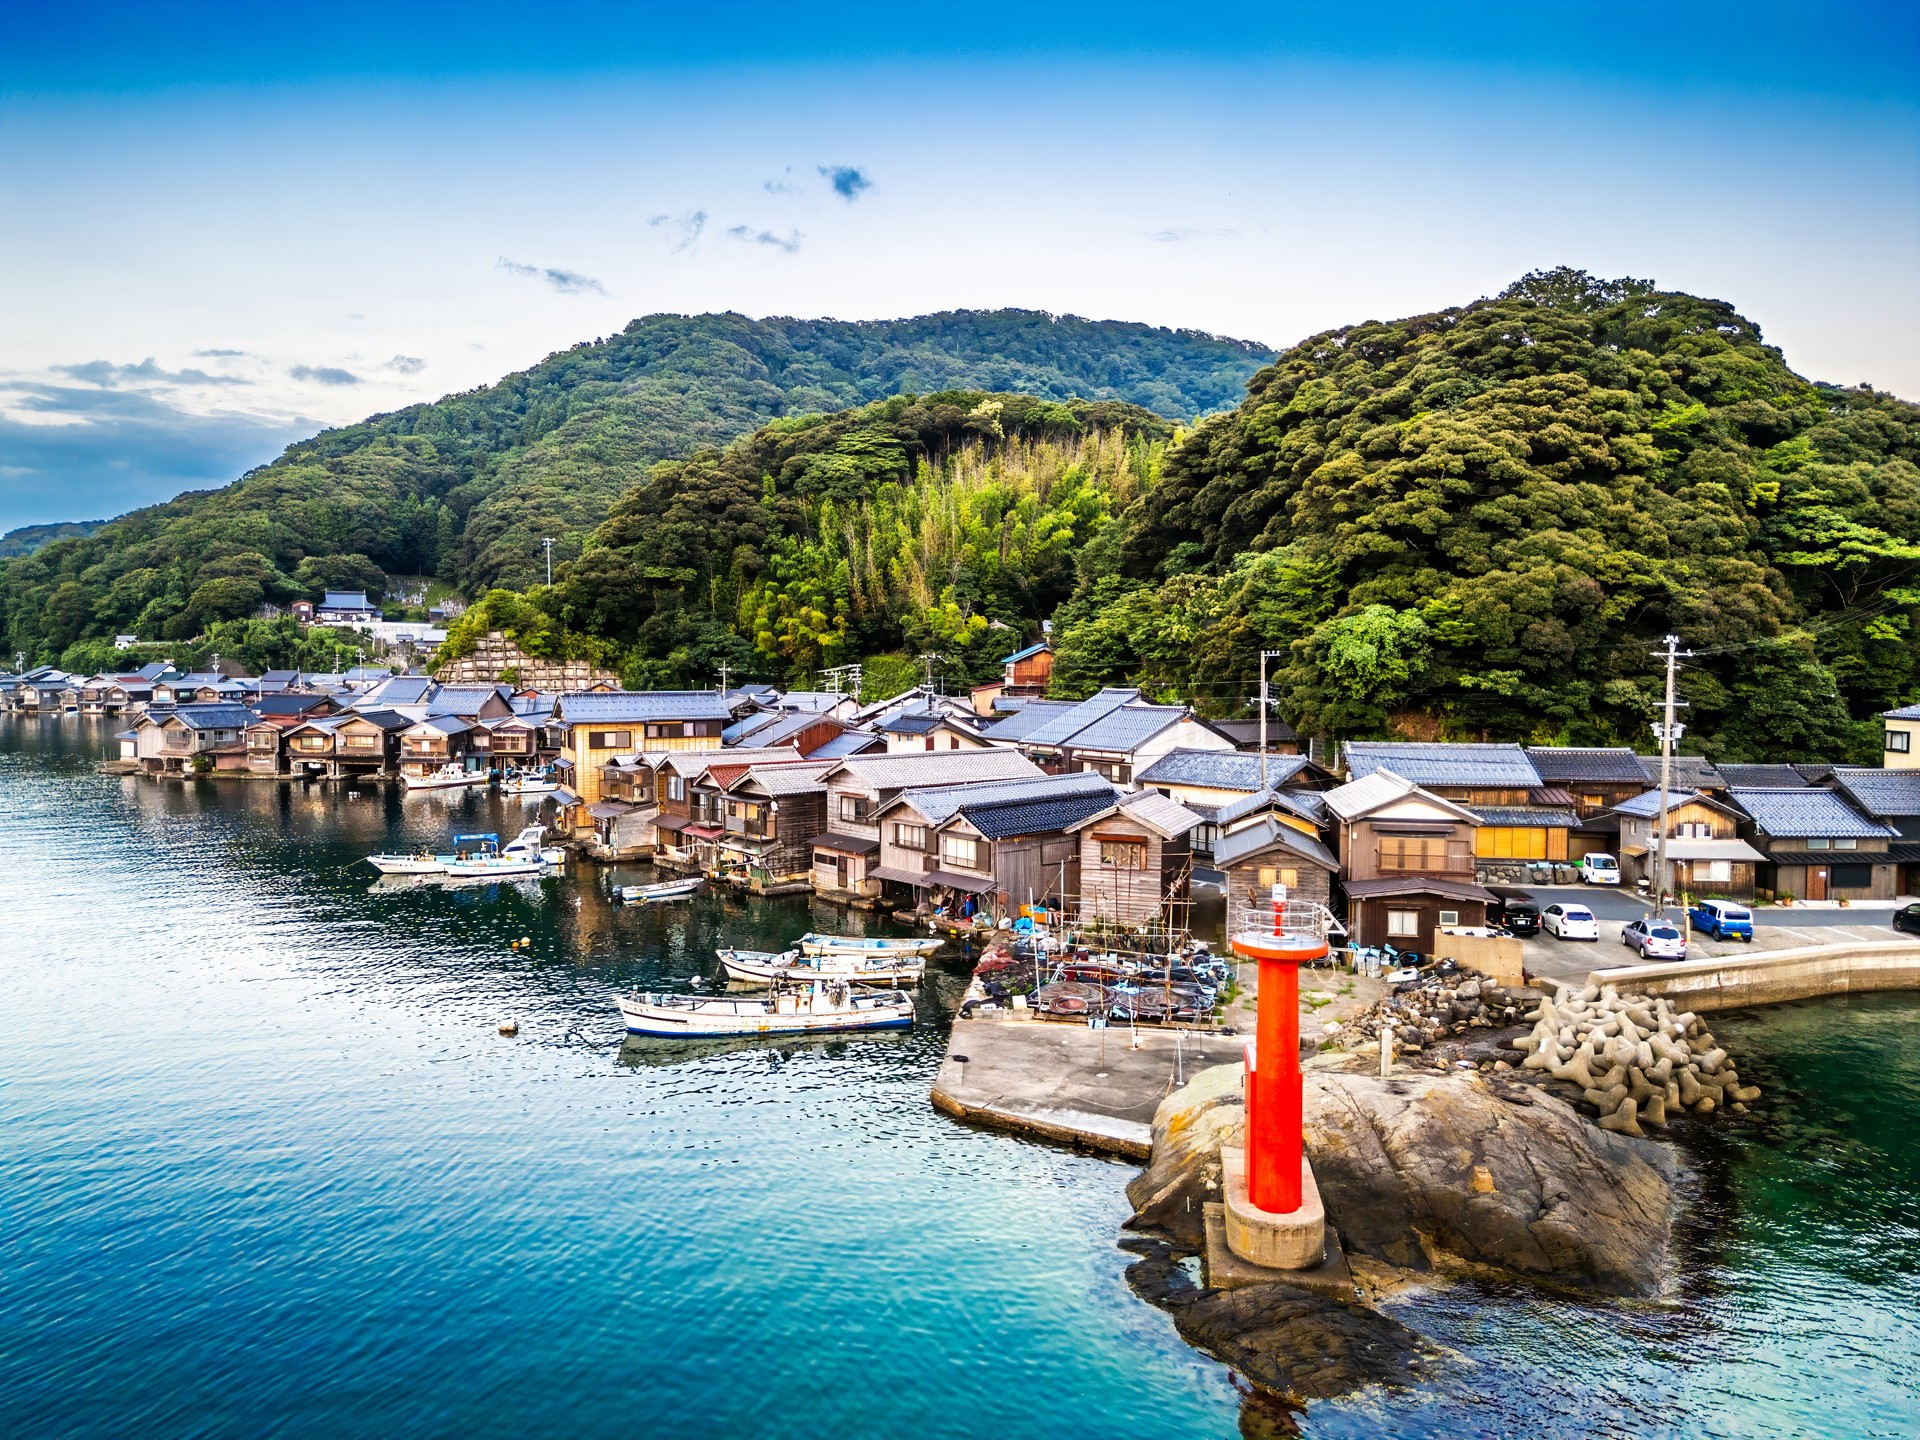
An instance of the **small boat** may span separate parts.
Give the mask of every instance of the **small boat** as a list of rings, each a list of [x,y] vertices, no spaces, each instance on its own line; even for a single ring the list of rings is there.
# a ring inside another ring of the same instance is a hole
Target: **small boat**
[[[558,780],[547,771],[514,771],[502,780],[500,787],[502,794],[512,796],[539,795],[551,793],[561,788]]]
[[[769,952],[724,948],[716,952],[730,980],[754,984],[769,984],[784,979],[827,978],[865,983],[896,984],[917,983],[924,974],[926,959],[917,956],[861,955],[843,953],[809,956],[796,949],[782,952]]]
[[[634,993],[615,996],[629,1034],[697,1038],[809,1032],[909,1028],[913,1019],[913,1000],[903,991],[867,990],[840,980],[815,980],[795,983],[781,982],[769,996],[752,998]]]
[[[538,823],[526,827],[500,851],[507,856],[536,855],[547,864],[556,867],[565,863],[567,853],[563,847],[544,845],[545,827]]]
[[[378,854],[364,857],[365,861],[383,875],[417,876],[447,874],[452,863],[478,857],[495,856],[499,851],[498,834],[488,832],[454,837],[454,849],[452,854],[434,854],[423,851],[411,854]]]
[[[617,887],[615,892],[619,899],[626,903],[649,903],[670,901],[691,897],[704,883],[703,877],[694,876],[671,881],[656,882],[651,884]]]
[[[795,945],[806,955],[852,954],[861,955],[928,955],[939,949],[944,942],[941,938],[897,938],[834,936],[810,932],[800,937]]]
[[[485,770],[469,771],[456,764],[448,763],[424,775],[402,774],[402,786],[408,790],[441,789],[488,785],[491,777]]]

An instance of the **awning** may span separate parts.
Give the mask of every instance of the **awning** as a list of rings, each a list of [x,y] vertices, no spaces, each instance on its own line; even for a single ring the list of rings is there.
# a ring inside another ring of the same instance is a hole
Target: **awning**
[[[1668,859],[1686,861],[1730,861],[1748,863],[1764,862],[1767,857],[1745,841],[1734,838],[1709,838],[1677,837],[1667,841],[1666,852]]]
[[[689,817],[670,814],[663,811],[655,819],[653,823],[657,829],[672,832],[678,832],[689,829],[692,823]]]
[[[870,867],[867,873],[869,878],[905,884],[920,888],[927,888],[931,883],[930,873],[912,871],[896,867]]]
[[[685,833],[696,838],[704,840],[712,840],[720,838],[725,832],[721,827],[688,824],[685,828]]]
[[[816,850],[826,850],[843,854],[861,856],[873,853],[879,849],[879,839],[859,837],[831,832],[813,837],[811,843]]]
[[[1415,895],[1429,895],[1447,899],[1495,903],[1498,897],[1476,883],[1425,876],[1389,877],[1345,882],[1343,887],[1349,898],[1357,900]]]
[[[551,763],[555,768],[572,770],[571,769],[575,768],[573,762],[563,757],[559,757],[552,760]]]
[[[992,877],[984,877],[940,870],[926,873],[924,879],[927,884],[976,893],[990,892],[998,887]]]
[[[543,798],[543,804],[550,801],[564,808],[579,803],[579,797],[568,789],[561,787],[550,793]]]
[[[1864,865],[1896,863],[1887,851],[1847,850],[1825,850],[1821,851],[1774,851],[1760,858],[1777,865],[1802,866]]]
[[[639,807],[624,802],[614,801],[604,801],[592,804],[588,807],[590,815],[595,819],[611,819],[630,813]]]

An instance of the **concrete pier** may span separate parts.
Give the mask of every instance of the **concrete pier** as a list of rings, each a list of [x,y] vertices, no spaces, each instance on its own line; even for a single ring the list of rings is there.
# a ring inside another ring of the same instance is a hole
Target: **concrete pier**
[[[1764,951],[1749,957],[1724,957],[1677,963],[1657,963],[1593,970],[1588,983],[1669,999],[1676,1007],[1701,1012],[1755,1006],[1831,995],[1920,988],[1920,942],[1904,941],[1817,946],[1793,950]]]
[[[1236,1036],[1164,1029],[1090,1028],[1083,1023],[1050,1022],[1004,1012],[957,1021],[930,1097],[936,1108],[969,1122],[1135,1160],[1146,1161],[1151,1152],[1151,1123],[1158,1104],[1198,1069],[1238,1058],[1243,1040]]]

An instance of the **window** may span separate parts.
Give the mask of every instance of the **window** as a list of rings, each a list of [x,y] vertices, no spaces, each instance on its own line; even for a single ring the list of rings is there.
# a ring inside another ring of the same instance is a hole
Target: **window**
[[[1215,824],[1204,823],[1194,827],[1190,834],[1190,846],[1196,853],[1211,856],[1220,835],[1220,828]]]
[[[1809,837],[1806,842],[1806,848],[1811,851],[1823,851],[1831,848],[1831,843],[1828,837]]]
[[[1604,808],[1606,803],[1604,795],[1592,792],[1583,792],[1579,798],[1582,805],[1593,808]]]
[[[1384,870],[1443,870],[1447,868],[1446,836],[1382,836],[1380,840],[1380,868]]]
[[[1854,837],[1839,837],[1834,839],[1832,848],[1836,850],[1858,850],[1858,840]]]
[[[1693,867],[1693,875],[1694,883],[1730,883],[1733,877],[1731,860],[1696,862]]]
[[[972,837],[949,835],[941,837],[941,856],[943,864],[959,869],[973,870],[978,868],[978,842]]]
[[[868,801],[864,796],[842,795],[839,802],[839,818],[844,821],[866,821],[868,812]]]
[[[1456,926],[1460,923],[1458,910],[1440,910],[1438,914],[1438,923],[1442,926]]]
[[[592,731],[589,735],[589,748],[627,750],[633,748],[632,730],[610,730],[608,731]]]
[[[901,848],[922,851],[927,849],[927,828],[923,825],[896,823],[893,828],[894,843]]]
[[[1891,753],[1909,753],[1911,746],[1911,731],[1889,729],[1884,732],[1884,751]]]
[[[1868,864],[1859,864],[1836,864],[1831,869],[1831,885],[1836,888],[1870,888],[1872,884],[1872,866]]]
[[[668,798],[675,801],[680,801],[686,798],[685,778],[676,774],[668,777]]]
[[[1147,846],[1143,840],[1124,837],[1099,839],[1101,864],[1119,868],[1140,869],[1145,867]]]
[[[1420,913],[1416,910],[1392,909],[1387,912],[1387,933],[1390,938],[1417,938],[1419,933]]]
[[[1548,858],[1548,831],[1542,828],[1484,827],[1475,830],[1475,854],[1484,858],[1541,859]]]

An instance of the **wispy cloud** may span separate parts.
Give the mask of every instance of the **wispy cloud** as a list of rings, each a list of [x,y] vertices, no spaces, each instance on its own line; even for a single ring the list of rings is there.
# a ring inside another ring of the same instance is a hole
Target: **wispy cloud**
[[[763,188],[767,193],[775,195],[787,195],[803,193],[804,187],[792,181],[792,166],[784,168],[783,176],[763,181]]]
[[[1149,233],[1149,238],[1160,243],[1184,243],[1199,239],[1231,237],[1238,232],[1230,228],[1170,228]]]
[[[246,356],[248,352],[236,349],[212,348],[194,351],[195,358],[241,358]]]
[[[419,357],[397,354],[385,363],[385,368],[406,376],[418,375],[426,366],[425,360]]]
[[[787,253],[795,253],[800,249],[805,237],[803,232],[793,229],[784,237],[770,230],[756,230],[744,224],[731,227],[727,232],[730,237],[745,243],[777,248]]]
[[[861,194],[872,187],[872,180],[860,167],[841,165],[820,165],[817,171],[829,181],[833,190],[845,200],[850,203],[858,199]]]
[[[498,267],[516,276],[543,280],[553,288],[563,294],[595,293],[606,295],[605,287],[595,278],[569,270],[525,264],[500,257]]]
[[[650,217],[647,222],[650,227],[664,229],[672,238],[673,242],[670,247],[672,253],[681,253],[691,248],[701,235],[709,217],[703,209],[675,215],[661,214]]]
[[[86,383],[106,388],[134,387],[158,385],[245,385],[247,381],[234,377],[212,375],[196,368],[172,371],[160,367],[151,356],[135,364],[117,364],[103,359],[76,364],[63,364],[50,367],[55,371]]]
[[[307,381],[329,386],[346,386],[360,383],[360,377],[349,371],[338,367],[299,365],[289,367],[287,374],[296,380]]]

